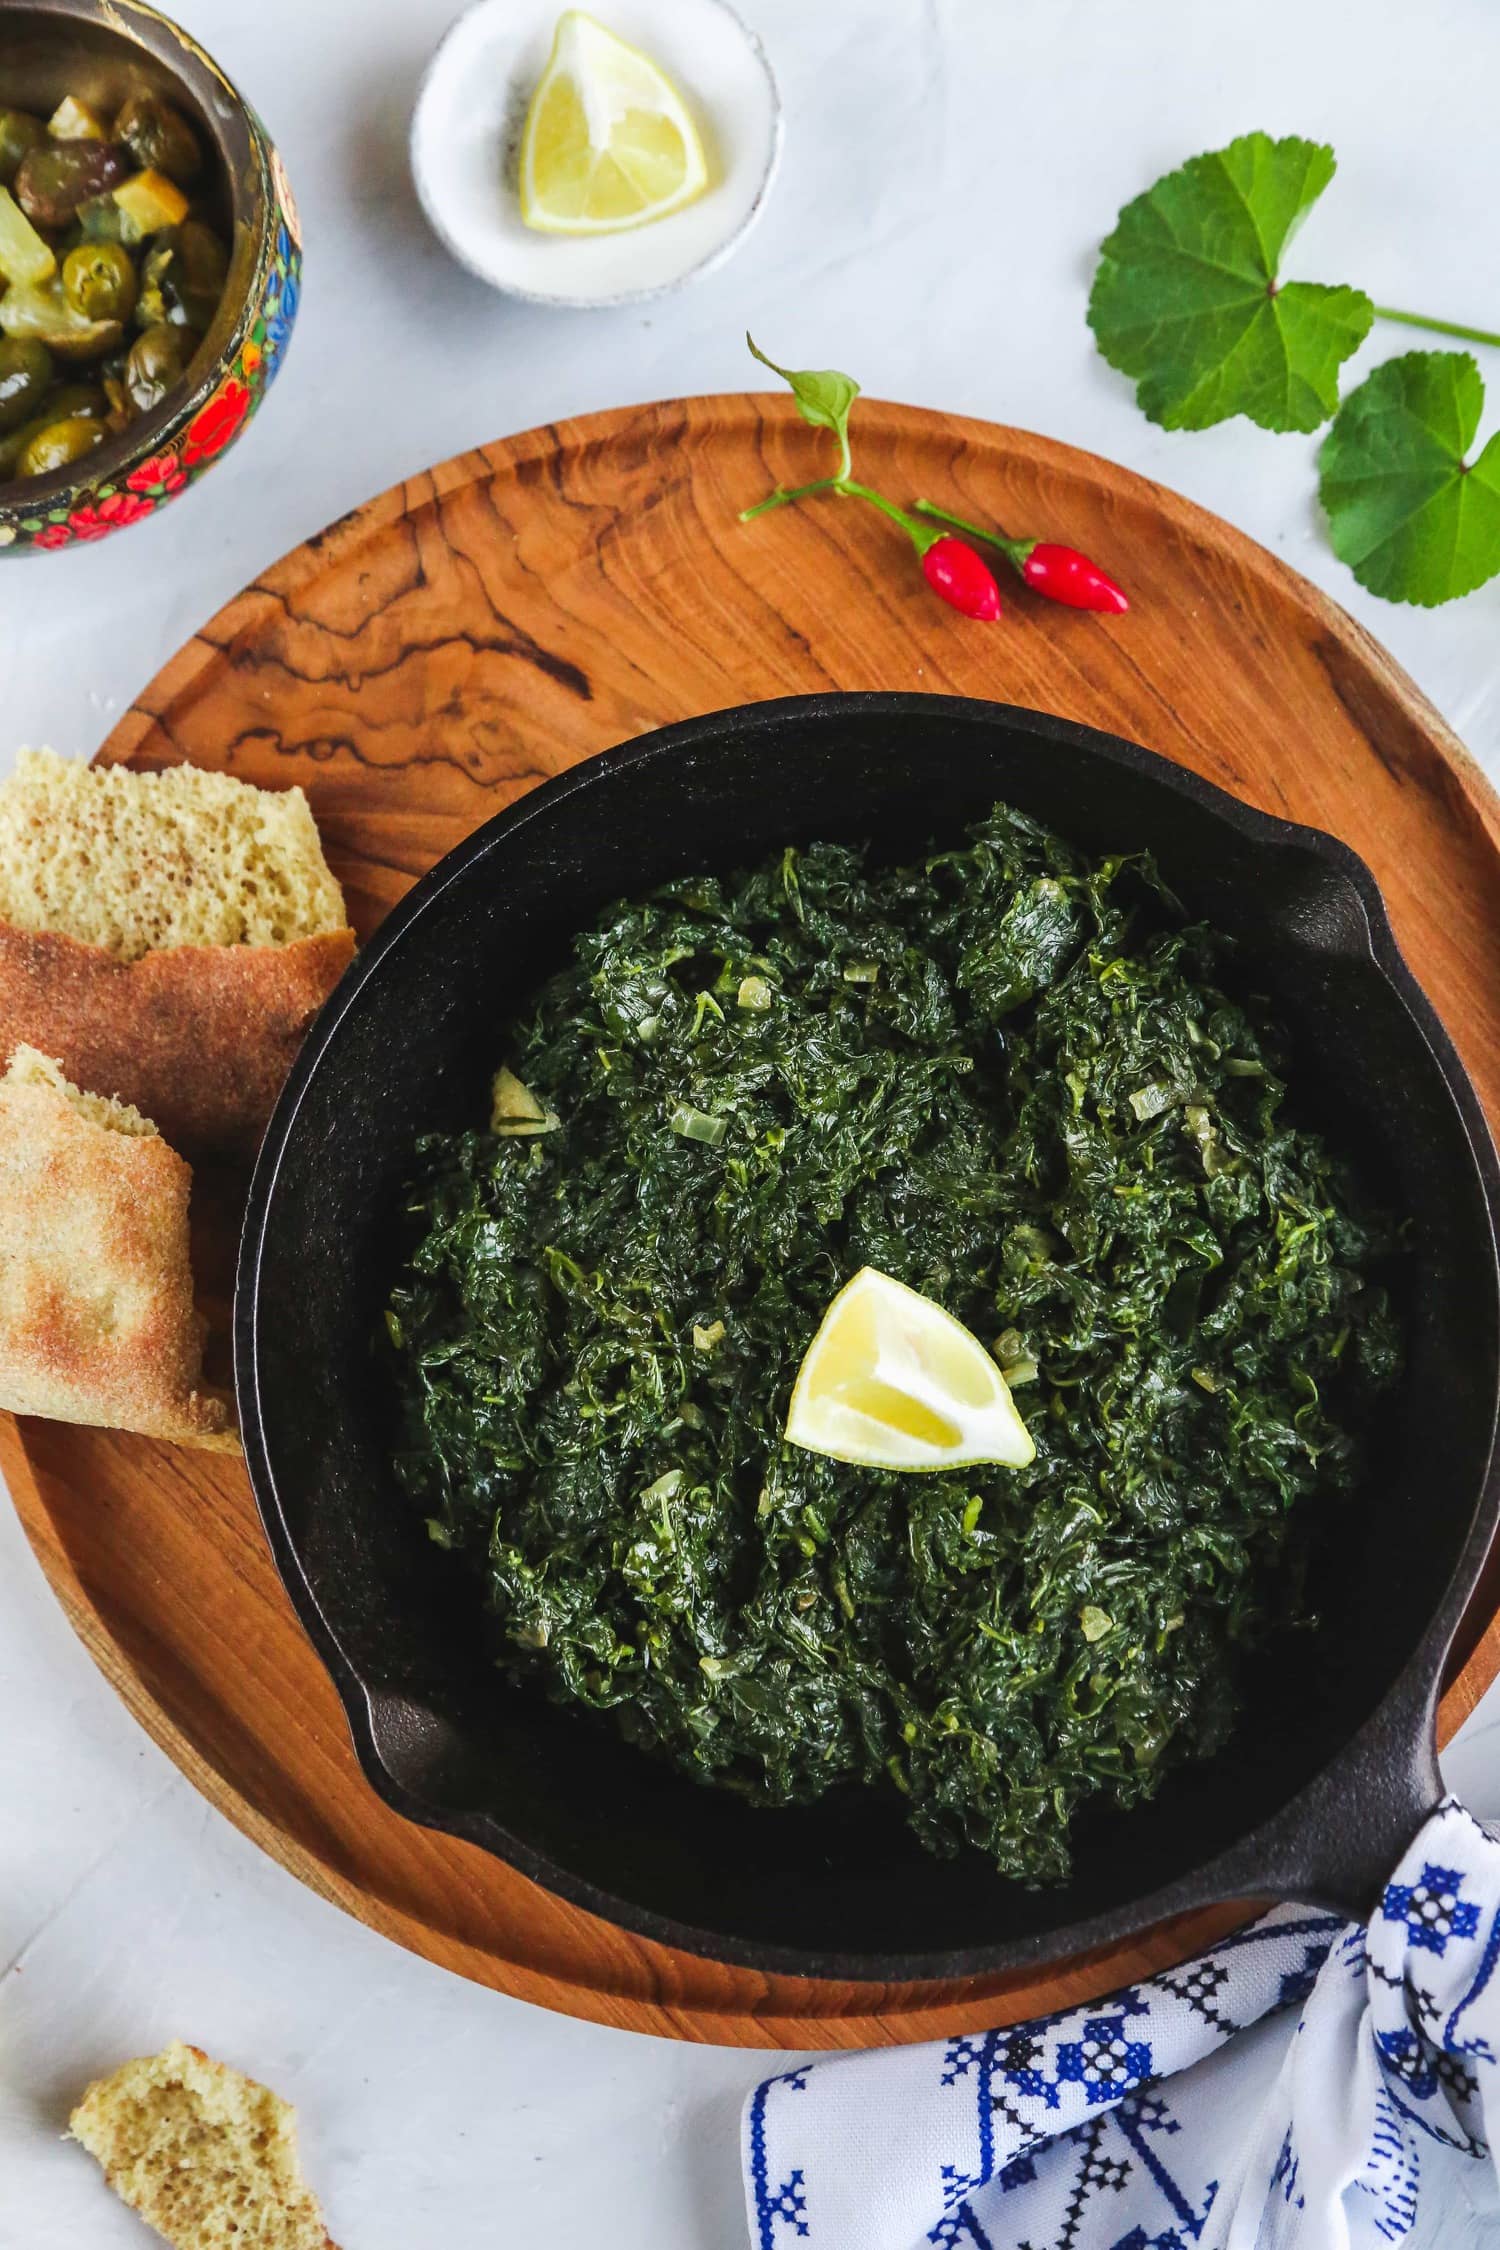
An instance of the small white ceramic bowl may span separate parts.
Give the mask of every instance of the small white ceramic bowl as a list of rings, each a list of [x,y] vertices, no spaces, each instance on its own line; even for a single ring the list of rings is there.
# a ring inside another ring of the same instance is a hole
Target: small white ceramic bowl
[[[479,0],[451,26],[426,72],[411,125],[411,164],[420,200],[436,233],[460,261],[499,290],[537,302],[578,308],[617,305],[658,295],[718,266],[747,235],[767,200],[782,149],[782,109],[775,79],[759,40],[723,0],[599,0],[589,10],[602,24],[658,61],[684,95],[702,132],[711,182],[698,201],[663,219],[619,234],[563,238],[530,230],[522,222],[516,181],[519,142],[527,104],[546,66],[558,17],[569,0]]]

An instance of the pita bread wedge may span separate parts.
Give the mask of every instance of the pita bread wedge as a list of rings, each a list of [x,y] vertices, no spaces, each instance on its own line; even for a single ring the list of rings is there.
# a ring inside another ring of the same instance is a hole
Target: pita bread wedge
[[[201,1386],[204,1326],[194,1309],[187,1229],[192,1170],[137,1110],[72,1086],[54,1061],[22,1045],[0,1081],[0,1409],[134,1431],[192,1446],[238,1451],[229,1401]]]
[[[354,955],[341,889],[328,869],[303,791],[264,791],[225,775],[182,766],[159,773],[81,766],[46,752],[22,751],[13,777],[0,783],[0,1057],[22,1042],[58,1058],[73,1080],[141,1108],[173,1146],[189,1151],[253,1152],[294,1056],[318,1009]]]

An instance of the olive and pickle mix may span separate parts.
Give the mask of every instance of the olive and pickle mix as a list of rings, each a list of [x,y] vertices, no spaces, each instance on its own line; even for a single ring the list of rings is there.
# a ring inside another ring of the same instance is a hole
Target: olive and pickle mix
[[[158,406],[182,380],[224,294],[229,255],[212,210],[199,200],[207,175],[198,135],[179,111],[153,95],[135,92],[108,121],[70,94],[46,121],[18,109],[0,110],[0,482],[40,476],[73,464]]]

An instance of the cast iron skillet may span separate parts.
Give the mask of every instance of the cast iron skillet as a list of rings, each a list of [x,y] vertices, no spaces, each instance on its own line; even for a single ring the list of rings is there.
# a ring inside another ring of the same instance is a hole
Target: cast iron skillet
[[[389,919],[325,1008],[275,1112],[256,1171],[243,1238],[235,1318],[237,1380],[247,1459],[278,1570],[343,1699],[364,1773],[384,1800],[411,1819],[464,1836],[601,1916],[673,1945],[764,1971],[898,1982],[1001,1972],[1109,1942],[1177,1911],[1220,1899],[1291,1897],[1363,1913],[1440,1791],[1432,1733],[1440,1670],[1500,1511],[1495,1442],[1500,1311],[1495,1240],[1500,1174],[1478,1102],[1443,1031],[1397,954],[1373,877],[1330,837],[1265,817],[1139,747],[1052,717],[968,700],[872,693],[773,702],[688,721],[596,757],[528,795],[443,860]],[[1148,847],[1189,905],[1241,940],[1245,970],[1293,1028],[1299,1106],[1331,1130],[1411,1223],[1408,1373],[1370,1442],[1371,1481],[1330,1523],[1316,1589],[1320,1628],[1288,1639],[1246,1680],[1243,1719],[1221,1755],[1173,1774],[1149,1808],[1082,1821],[1069,1886],[1032,1892],[1000,1879],[976,1851],[943,1862],[917,1846],[894,1803],[857,1791],[805,1811],[758,1811],[661,1768],[606,1728],[509,1687],[487,1659],[473,1583],[431,1544],[387,1469],[388,1382],[374,1345],[394,1257],[393,1209],[416,1134],[481,1118],[505,1019],[605,903],[683,872],[750,862],[785,839],[866,838],[899,855],[952,835],[1002,797],[1094,850]]]

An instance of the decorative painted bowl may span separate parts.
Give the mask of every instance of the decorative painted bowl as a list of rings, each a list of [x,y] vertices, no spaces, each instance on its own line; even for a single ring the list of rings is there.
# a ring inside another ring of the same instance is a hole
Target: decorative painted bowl
[[[228,280],[216,314],[182,382],[156,407],[80,461],[46,475],[0,483],[0,554],[50,551],[96,540],[149,516],[205,473],[240,435],[281,363],[299,301],[301,255],[298,216],[279,158],[259,120],[218,66],[186,32],[142,0],[4,0],[4,31],[0,43],[0,103],[46,113],[68,91],[109,112],[134,90],[167,98],[194,123],[215,174],[225,230],[231,245]]]

